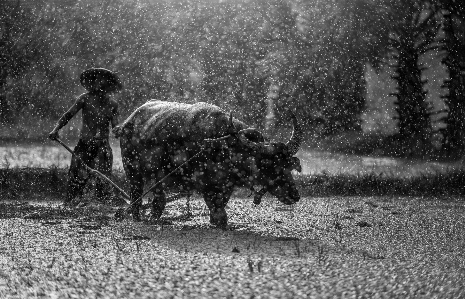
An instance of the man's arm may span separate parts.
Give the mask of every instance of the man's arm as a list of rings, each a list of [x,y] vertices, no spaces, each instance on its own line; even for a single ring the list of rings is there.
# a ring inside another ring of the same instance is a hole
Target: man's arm
[[[57,123],[55,127],[49,135],[49,138],[53,140],[59,138],[58,131],[63,127],[81,110],[84,104],[84,97],[80,96],[76,101],[60,118]]]

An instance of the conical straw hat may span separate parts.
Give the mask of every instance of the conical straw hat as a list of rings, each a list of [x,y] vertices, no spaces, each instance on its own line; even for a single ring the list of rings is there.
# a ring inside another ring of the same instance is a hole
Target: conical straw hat
[[[81,85],[85,87],[89,91],[103,91],[108,92],[119,91],[123,88],[121,81],[116,73],[106,69],[102,68],[91,68],[86,70],[80,75],[80,79]]]

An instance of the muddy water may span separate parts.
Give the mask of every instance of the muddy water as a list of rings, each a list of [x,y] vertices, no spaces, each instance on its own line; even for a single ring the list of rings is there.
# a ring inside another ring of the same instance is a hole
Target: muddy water
[[[319,174],[323,173],[332,174],[358,174],[362,175],[367,173],[379,175],[398,176],[411,176],[442,172],[465,167],[464,162],[450,163],[443,163],[431,161],[425,161],[393,158],[387,157],[372,157],[329,153],[320,151],[301,151],[296,155],[301,159],[303,170],[302,174]],[[0,168],[13,167],[49,167],[54,166],[62,168],[67,168],[70,162],[71,154],[59,145],[50,141],[43,144],[28,144],[24,143],[8,144],[0,144]],[[121,153],[118,141],[112,139],[111,143],[113,150],[114,159],[113,164],[115,169],[122,169]],[[75,142],[68,141],[66,142],[72,149],[75,145]]]

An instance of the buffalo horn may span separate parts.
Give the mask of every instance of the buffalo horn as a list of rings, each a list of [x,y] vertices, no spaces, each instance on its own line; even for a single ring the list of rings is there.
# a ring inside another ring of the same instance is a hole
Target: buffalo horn
[[[248,139],[243,133],[236,134],[239,141],[240,141],[242,145],[251,150],[251,151],[256,153],[264,151],[263,150],[263,146],[259,143],[254,142]]]
[[[248,139],[248,138],[243,134],[247,132],[245,130],[237,131],[236,130],[233,124],[232,117],[232,111],[230,114],[230,130],[236,131],[232,134],[235,135],[244,146],[248,148],[255,153],[259,153],[271,156],[278,154],[278,149],[272,144],[264,144],[264,142],[255,142]],[[301,142],[303,137],[303,133],[301,127],[296,118],[295,115],[292,115],[293,119],[294,126],[293,133],[290,139],[286,144],[287,149],[290,156],[292,156],[299,150]]]
[[[303,133],[302,128],[297,118],[294,114],[292,114],[293,126],[293,131],[292,135],[290,139],[286,144],[286,145],[288,149],[290,157],[291,156],[295,155],[298,151],[300,147],[303,137]]]
[[[230,134],[234,134],[233,135],[237,133],[237,131],[234,125],[233,120],[233,114],[234,113],[230,112],[229,121],[228,132],[226,133]]]
[[[260,143],[254,142],[248,139],[244,134],[244,130],[238,131],[237,130],[234,125],[233,120],[233,114],[234,113],[230,112],[229,123],[229,133],[232,135],[236,136],[243,146],[247,147],[248,148],[253,152],[257,153],[258,152],[263,152],[263,145]]]
[[[266,144],[263,142],[255,142],[250,140],[245,136],[243,132],[240,132],[237,136],[237,137],[243,145],[249,149],[253,152],[257,154],[263,154],[269,156],[273,156],[277,154],[278,154],[278,148],[276,147],[272,144]]]

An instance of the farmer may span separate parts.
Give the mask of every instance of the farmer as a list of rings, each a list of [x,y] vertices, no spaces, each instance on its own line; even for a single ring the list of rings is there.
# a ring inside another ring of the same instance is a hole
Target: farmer
[[[109,97],[109,93],[121,91],[122,87],[121,81],[115,73],[102,68],[92,68],[84,71],[80,76],[80,83],[89,91],[79,96],[74,104],[61,117],[58,121],[54,129],[48,134],[50,139],[55,140],[59,138],[59,130],[63,127],[82,109],[82,127],[80,133],[80,138],[74,150],[75,155],[81,158],[72,157],[69,172],[69,180],[65,205],[70,204],[77,196],[81,197],[89,175],[82,161],[89,167],[94,168],[96,158],[98,159],[97,170],[109,177],[111,173],[113,160],[112,150],[109,143],[109,123],[114,127],[118,124],[118,106],[117,102]],[[99,201],[106,201],[111,199],[111,190],[106,183],[98,177],[96,187],[96,196]]]

